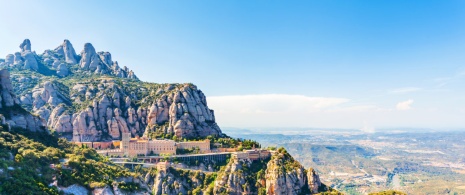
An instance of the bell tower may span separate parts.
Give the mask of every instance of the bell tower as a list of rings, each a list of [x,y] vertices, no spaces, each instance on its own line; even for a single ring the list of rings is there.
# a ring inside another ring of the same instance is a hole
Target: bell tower
[[[122,133],[122,135],[121,148],[120,148],[124,155],[127,156],[128,156],[129,150],[128,152],[129,148],[129,144],[131,137],[131,133]]]

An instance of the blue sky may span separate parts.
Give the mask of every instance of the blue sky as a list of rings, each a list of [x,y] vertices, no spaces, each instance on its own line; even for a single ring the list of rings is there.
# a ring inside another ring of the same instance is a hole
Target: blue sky
[[[322,1],[159,1],[72,1],[1,1],[0,22],[0,57],[18,50],[19,43],[25,38],[31,39],[33,49],[40,53],[45,49],[55,48],[65,39],[69,39],[79,53],[85,42],[91,42],[98,51],[111,51],[114,60],[133,69],[142,80],[156,82],[193,82],[209,97],[209,106],[214,109],[220,126],[251,127],[327,127],[371,129],[393,127],[465,128],[465,1],[407,1],[403,0],[383,1]]]

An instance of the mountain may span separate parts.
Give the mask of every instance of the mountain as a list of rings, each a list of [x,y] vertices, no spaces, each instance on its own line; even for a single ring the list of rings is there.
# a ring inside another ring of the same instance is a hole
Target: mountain
[[[152,137],[197,139],[206,138],[213,140],[212,144],[222,144],[237,148],[260,145],[252,140],[233,139],[222,133],[215,121],[214,112],[208,108],[204,94],[194,84],[159,84],[142,82],[126,67],[121,69],[116,62],[112,62],[110,52],[96,52],[92,45],[87,43],[80,55],[76,54],[72,45],[67,39],[54,50],[47,50],[38,56],[31,48],[31,42],[26,39],[20,46],[20,51],[9,55],[0,61],[0,95],[1,99],[0,110],[0,194],[158,194],[288,194],[341,194],[320,182],[318,174],[312,169],[306,169],[283,148],[276,150],[265,150],[270,154],[267,158],[254,159],[233,154],[225,162],[214,160],[190,163],[175,158],[171,159],[185,164],[189,169],[170,167],[175,164],[164,163],[168,168],[155,167],[147,168],[137,166],[131,171],[121,166],[116,165],[107,158],[100,155],[93,149],[73,144],[67,141],[96,141],[120,139],[122,133],[129,132],[134,136],[139,135]],[[209,167],[208,171],[193,170],[192,166]]]
[[[20,46],[21,51],[14,54],[9,54],[0,64],[0,68],[6,68],[12,72],[13,88],[15,93],[19,95],[19,103],[28,110],[44,119],[47,127],[69,140],[80,141],[97,141],[120,140],[122,133],[129,132],[134,136],[151,135],[175,135],[182,138],[190,138],[205,137],[209,135],[222,136],[222,132],[215,121],[214,112],[208,108],[205,96],[194,84],[158,84],[139,81],[135,74],[126,67],[120,68],[117,62],[113,61],[110,52],[97,52],[91,43],[86,43],[80,55],[76,54],[71,42],[66,40],[54,50],[47,50],[39,55],[31,51],[31,43],[27,38]]]

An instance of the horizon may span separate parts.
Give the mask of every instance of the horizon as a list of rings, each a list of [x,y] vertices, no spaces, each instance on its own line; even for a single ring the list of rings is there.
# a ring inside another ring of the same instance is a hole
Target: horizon
[[[460,1],[423,1],[419,3],[400,1],[395,5],[390,5],[388,1],[366,2],[358,1],[350,2],[306,2],[298,1],[294,4],[287,4],[276,1],[266,2],[225,2],[201,1],[194,3],[169,2],[164,4],[157,2],[122,3],[110,8],[103,2],[93,3],[93,7],[85,7],[86,3],[50,1],[44,2],[20,1],[1,4],[8,6],[0,15],[4,29],[0,34],[0,59],[19,50],[18,46],[26,37],[31,40],[33,50],[40,54],[46,49],[54,49],[65,39],[70,39],[78,55],[86,42],[91,42],[97,51],[109,51],[120,66],[128,66],[142,81],[162,83],[194,83],[206,94],[209,107],[215,111],[217,121],[220,126],[275,128],[284,127],[355,129],[371,130],[393,128],[465,129],[465,55],[465,3]],[[82,10],[98,13],[99,17],[82,14]],[[132,16],[121,14],[128,10],[137,10]],[[19,20],[9,20],[11,15],[18,16]]]

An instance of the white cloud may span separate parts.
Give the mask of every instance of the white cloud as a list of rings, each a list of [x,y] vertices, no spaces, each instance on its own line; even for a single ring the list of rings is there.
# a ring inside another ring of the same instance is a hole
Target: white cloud
[[[394,127],[426,127],[430,128],[439,127],[445,127],[445,123],[452,127],[461,127],[465,126],[464,118],[459,118],[464,115],[457,110],[453,111],[449,110],[432,110],[428,108],[418,107],[412,108],[413,100],[408,100],[398,103],[396,107],[392,108],[381,106],[375,102],[364,103],[357,100],[353,100],[346,98],[324,97],[312,97],[300,95],[276,94],[266,94],[264,95],[241,95],[225,96],[207,97],[208,106],[215,111],[215,117],[218,124],[223,127],[258,128],[294,127],[337,128],[349,128],[360,129],[367,132],[372,132],[379,128]],[[410,109],[409,113],[404,111]],[[433,118],[438,120],[429,120]]]
[[[410,106],[414,103],[414,101],[410,99],[405,101],[400,102],[396,105],[396,109],[399,110],[409,110],[413,107]]]
[[[300,95],[276,94],[264,94],[262,95],[245,95],[208,97],[208,103],[217,107],[217,111],[222,112],[254,113],[278,113],[301,112],[312,112],[336,106],[350,101],[349,99],[343,98],[321,97],[311,97]]]
[[[403,88],[399,88],[390,90],[389,93],[394,94],[398,94],[407,93],[414,92],[422,90],[421,88],[415,87],[405,87]]]

